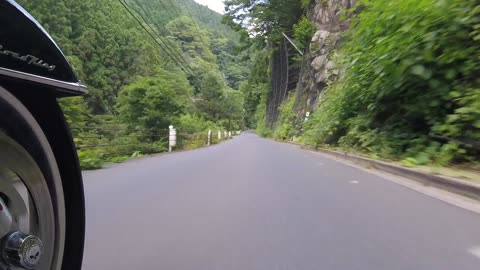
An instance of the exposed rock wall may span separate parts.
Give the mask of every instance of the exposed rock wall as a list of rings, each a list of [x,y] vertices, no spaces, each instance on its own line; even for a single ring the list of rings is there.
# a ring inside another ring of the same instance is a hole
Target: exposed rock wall
[[[315,23],[318,29],[312,39],[310,46],[304,55],[299,83],[296,91],[296,109],[300,116],[313,110],[316,106],[324,88],[339,77],[341,72],[335,63],[335,51],[340,41],[342,33],[349,27],[345,20],[340,20],[342,10],[351,9],[358,0],[316,0],[314,5],[309,15],[312,22]]]

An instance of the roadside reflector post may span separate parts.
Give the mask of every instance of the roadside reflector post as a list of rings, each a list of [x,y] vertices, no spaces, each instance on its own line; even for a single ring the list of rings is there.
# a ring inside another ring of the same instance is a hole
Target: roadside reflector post
[[[220,142],[222,138],[222,136],[221,131],[218,131],[218,141]]]
[[[211,144],[212,136],[212,132],[210,129],[208,132],[207,145],[210,146]]]
[[[174,146],[175,147],[176,145],[176,129],[172,126],[174,125],[170,125],[169,128],[169,152],[172,152]]]

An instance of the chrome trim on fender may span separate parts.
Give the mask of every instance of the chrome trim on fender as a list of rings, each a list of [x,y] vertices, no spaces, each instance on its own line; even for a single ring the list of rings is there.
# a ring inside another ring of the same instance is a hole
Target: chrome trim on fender
[[[65,90],[79,94],[84,94],[88,93],[86,86],[79,83],[66,82],[36,75],[26,73],[5,68],[0,67],[0,75],[2,75],[32,82],[55,87],[60,89]]]

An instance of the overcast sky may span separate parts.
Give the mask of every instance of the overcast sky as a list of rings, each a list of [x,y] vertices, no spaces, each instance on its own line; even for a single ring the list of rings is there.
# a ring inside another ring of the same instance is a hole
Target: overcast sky
[[[203,4],[201,5],[206,5],[211,9],[216,11],[219,13],[223,14],[224,12],[224,7],[223,0],[194,0],[198,3]]]

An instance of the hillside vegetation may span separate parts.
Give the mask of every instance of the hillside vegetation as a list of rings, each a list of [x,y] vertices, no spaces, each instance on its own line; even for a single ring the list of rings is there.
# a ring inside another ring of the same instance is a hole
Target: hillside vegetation
[[[272,95],[272,66],[272,56],[281,46],[281,32],[290,33],[297,45],[308,55],[318,50],[311,41],[318,25],[319,15],[312,12],[332,6],[340,2],[336,0],[302,1],[279,0],[266,2],[229,0],[226,19],[242,31],[250,31],[257,42],[253,46],[260,52],[254,60],[254,68],[249,76],[245,102],[247,124],[256,128],[260,134],[286,140],[294,140],[315,146],[331,146],[363,152],[375,157],[399,160],[409,166],[426,164],[447,165],[462,163],[474,164],[480,160],[480,90],[479,86],[480,56],[480,5],[475,0],[408,0],[402,1],[374,0],[362,0],[348,10],[341,10],[341,26],[346,28],[332,55],[341,72],[338,80],[325,82],[327,87],[314,89],[319,97],[312,115],[305,120],[304,101],[299,99],[301,85],[305,83],[301,77],[296,90],[292,90],[279,107],[279,115],[273,126],[269,126],[266,116],[270,104],[268,97]],[[307,58],[298,57],[292,60],[304,70],[312,69]]]
[[[345,34],[346,42],[338,49],[346,74],[342,79],[327,89],[327,98],[323,100],[310,121],[305,126],[304,140],[310,144],[336,144],[375,153],[382,157],[403,159],[405,163],[416,164],[434,163],[444,165],[454,162],[479,160],[480,122],[480,64],[480,32],[480,7],[477,1],[461,1],[407,0],[395,3],[384,0],[360,1],[363,11],[352,20],[351,29]]]
[[[154,1],[140,0],[53,0],[31,1],[22,0],[17,1],[40,22],[64,51],[82,81],[88,86],[89,94],[84,97],[61,100],[68,120],[72,126],[77,146],[84,146],[79,152],[82,161],[86,167],[97,167],[104,160],[120,161],[133,154],[137,155],[165,150],[168,125],[174,125],[181,132],[187,129],[191,133],[212,129],[219,130],[239,130],[243,125],[243,96],[238,89],[248,74],[250,60],[247,53],[240,50],[240,35],[221,23],[222,16],[190,0],[175,1],[171,0]]]

